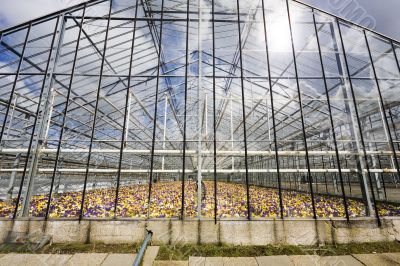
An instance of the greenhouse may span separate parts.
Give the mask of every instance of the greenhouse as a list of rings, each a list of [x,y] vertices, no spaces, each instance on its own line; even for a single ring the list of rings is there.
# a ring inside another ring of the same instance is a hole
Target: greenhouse
[[[400,48],[400,43],[385,36],[295,0],[249,0],[245,1],[203,0],[91,0],[0,32],[0,217],[7,220],[28,217],[35,219],[174,219],[247,220],[300,218],[315,219],[373,217],[379,223],[384,216],[400,216]]]

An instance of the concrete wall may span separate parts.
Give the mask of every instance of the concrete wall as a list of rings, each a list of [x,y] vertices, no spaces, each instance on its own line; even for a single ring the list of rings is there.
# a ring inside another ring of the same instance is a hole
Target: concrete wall
[[[109,244],[141,242],[145,237],[145,228],[154,231],[153,244],[185,244],[218,243],[238,245],[256,245],[279,244],[302,245],[320,245],[334,243],[389,241],[400,240],[400,218],[388,218],[382,219],[382,226],[378,227],[374,219],[364,218],[351,221],[349,224],[344,220],[297,220],[231,221],[220,221],[216,224],[209,220],[160,220],[138,221],[131,220],[97,221],[37,221],[30,220],[0,221],[0,243],[9,242],[37,242],[46,237],[51,236],[53,243],[104,243]]]

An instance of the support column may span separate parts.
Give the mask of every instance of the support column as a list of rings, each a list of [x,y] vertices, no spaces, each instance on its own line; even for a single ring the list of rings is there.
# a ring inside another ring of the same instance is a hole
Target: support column
[[[84,5],[83,13],[81,19],[81,24],[77,27],[79,27],[79,31],[75,48],[74,53],[71,74],[68,85],[68,90],[66,98],[65,106],[63,110],[63,113],[61,126],[60,133],[58,137],[58,142],[54,165],[52,173],[51,182],[45,217],[45,220],[47,220],[49,216],[51,200],[52,196],[54,183],[59,165],[59,161],[61,161],[60,154],[61,148],[68,110],[71,92],[71,88],[73,83],[76,63],[77,59],[79,45],[80,43],[83,24],[86,9],[86,5]],[[54,74],[60,54],[61,49],[63,42],[64,34],[66,26],[66,21],[63,14],[59,17],[62,22],[61,30],[56,32],[60,32],[57,47],[56,55],[54,61],[54,67],[49,76],[50,80],[50,87],[52,87],[54,80]],[[69,183],[67,181],[64,186],[64,191],[66,191]]]
[[[201,218],[202,194],[202,170],[201,172],[202,164],[202,153],[201,155],[202,147],[202,124],[201,107],[202,99],[201,95],[202,91],[202,37],[202,0],[198,0],[198,16],[199,20],[198,31],[198,145],[197,150],[198,148],[197,155],[197,180],[198,182],[197,199],[198,204],[197,205],[198,218]]]
[[[16,94],[13,104],[10,120],[8,124],[8,128],[6,134],[6,140],[8,140],[10,136],[10,129],[11,129],[14,116],[15,110],[19,95],[17,94]],[[4,146],[6,146],[5,144]]]
[[[40,160],[42,148],[46,145],[48,128],[51,119],[52,111],[51,105],[54,91],[50,90],[47,94],[48,95],[42,98],[46,100],[37,107],[41,109],[43,114],[42,118],[38,122],[38,127],[39,133],[35,142],[34,147],[34,151],[32,155],[27,181],[27,188],[25,194],[23,198],[22,210],[21,215],[24,217],[29,217],[29,212],[30,200],[32,196],[34,188],[34,180],[37,174],[38,166]],[[26,159],[29,160],[29,158]]]
[[[163,150],[165,150],[166,144],[166,139],[167,121],[167,113],[168,105],[167,107],[168,100],[168,96],[165,92],[164,112],[164,117],[163,134],[163,142],[162,146]],[[164,170],[165,162],[165,156],[163,156],[162,159],[162,170]],[[183,167],[185,167],[184,165]]]
[[[232,94],[230,94],[230,126],[231,144],[231,149],[234,150],[234,137],[233,120],[233,108],[232,103],[233,99],[232,98]],[[235,160],[233,156],[232,157],[232,170],[236,169],[235,168],[234,166],[235,164]]]
[[[51,87],[50,94],[50,108],[47,121],[44,137],[44,145],[47,146],[48,136],[49,131],[51,123],[51,119],[54,105],[55,97],[55,90],[52,88]]]
[[[345,86],[350,89],[351,96],[353,104],[354,112],[352,119],[354,119],[354,114],[357,121],[357,123],[353,123],[353,125],[357,124],[359,130],[354,130],[359,134],[359,138],[356,139],[356,144],[363,154],[359,161],[362,165],[362,169],[366,168],[366,173],[362,172],[363,173],[362,186],[361,186],[364,190],[364,199],[367,203],[368,207],[366,209],[368,215],[372,216],[374,210],[374,216],[376,217],[378,226],[382,225],[381,223],[375,197],[374,191],[374,187],[372,181],[370,169],[367,156],[365,143],[363,135],[364,131],[361,124],[360,119],[357,103],[353,86],[352,77],[346,53],[346,51],[340,24],[338,18],[335,18],[338,31],[341,42],[341,44],[348,81]],[[368,187],[366,176],[367,174],[370,186]],[[370,196],[371,196],[374,205],[372,207]],[[371,195],[369,194],[369,190],[371,190]]]
[[[7,197],[10,201],[12,199],[12,195],[15,179],[18,171],[14,170],[13,171],[11,174],[11,175],[8,188],[7,189]],[[21,153],[18,153],[16,156],[13,166],[13,169],[16,169],[18,168],[20,163]]]
[[[37,174],[37,171],[42,149],[45,143],[47,136],[47,126],[50,122],[52,111],[50,107],[52,100],[54,91],[51,90],[53,82],[53,74],[55,70],[59,56],[59,52],[62,44],[65,27],[64,13],[58,17],[54,30],[51,44],[46,67],[45,76],[42,86],[41,93],[34,123],[32,130],[32,133],[30,141],[30,146],[33,150],[31,157],[28,176],[27,177],[27,188],[24,195],[22,205],[22,209],[20,216],[25,217],[29,217],[29,212],[30,200],[32,196],[34,188],[34,179]],[[30,151],[27,155],[26,164],[29,164]],[[36,127],[38,132],[34,141],[35,131]],[[54,46],[57,42],[56,51],[53,53]],[[22,180],[20,189],[22,190],[23,180]],[[59,30],[60,22],[62,22]],[[18,200],[20,200],[20,196],[19,194]]]
[[[17,175],[17,171],[16,170],[19,166],[22,153],[18,153],[16,156],[13,166],[13,169],[15,169],[11,174],[9,184],[7,190],[7,195],[8,199],[12,199],[13,190],[15,181]],[[30,116],[26,114],[25,119],[24,128],[20,134],[20,137],[24,139],[26,135],[28,127],[29,119]],[[9,132],[11,127],[12,121],[14,114],[14,110],[16,106],[17,101],[15,99],[12,114],[10,120],[9,126],[7,132],[7,136],[6,140],[9,139]],[[16,98],[17,100],[18,96],[17,94]]]
[[[129,87],[128,88],[128,92],[127,90],[128,96],[127,110],[126,119],[126,124],[124,140],[124,147],[128,146],[127,145],[127,141],[129,136],[129,130],[130,116],[131,110],[132,98],[132,94]]]
[[[379,199],[384,199],[384,197],[382,187],[379,176],[379,173],[374,173],[374,176],[376,184],[377,190],[377,194]],[[371,134],[370,132],[372,131],[373,127],[371,119],[371,117],[369,117],[369,122],[370,128],[371,130],[367,130],[366,132],[366,136],[367,140],[371,139]],[[380,168],[378,165],[376,156],[373,154],[371,154],[372,166],[375,169]],[[370,151],[374,151],[374,147],[371,141],[368,142],[368,147]],[[372,133],[373,141],[376,141],[375,135],[376,134]],[[376,142],[375,144],[375,149],[377,152],[378,148],[376,146]],[[364,123],[365,127],[363,128],[367,128],[366,122]],[[396,168],[393,166],[392,164],[392,168]]]
[[[347,116],[349,120],[349,129],[352,139],[354,142],[357,153],[361,153],[363,150],[360,143],[360,139],[357,133],[357,121],[355,121],[356,111],[356,106],[351,106],[346,99],[350,99],[347,95],[352,95],[352,91],[351,85],[346,80],[344,70],[347,66],[342,64],[346,64],[347,59],[345,58],[344,62],[342,62],[340,55],[339,48],[336,38],[335,34],[334,25],[332,21],[329,25],[334,48],[336,60],[338,68],[339,74],[342,78],[342,82],[341,85],[344,85],[342,90],[345,108]],[[367,177],[363,170],[365,166],[361,155],[355,157],[358,172],[357,174],[365,205],[366,205],[366,215],[369,216],[371,215],[373,208],[371,202],[370,195],[368,191]],[[338,22],[336,20],[336,24],[338,28],[338,32],[341,42],[342,50],[344,49],[344,45],[342,42],[342,38]],[[351,78],[349,72],[348,74],[349,81]]]

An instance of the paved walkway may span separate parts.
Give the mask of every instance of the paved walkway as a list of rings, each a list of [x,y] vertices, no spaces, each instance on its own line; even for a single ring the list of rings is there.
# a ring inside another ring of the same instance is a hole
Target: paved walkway
[[[196,257],[190,257],[189,262],[183,262],[175,265],[204,266],[209,266],[213,265],[218,266],[275,266],[316,266],[320,265],[327,266],[361,266],[365,265],[370,266],[387,266],[400,265],[400,253],[387,253],[385,254],[362,254],[342,256],[326,256],[322,257],[315,255],[293,256],[272,256],[243,258],[227,258],[218,257],[214,258]],[[152,265],[173,265],[171,264],[165,264],[156,262]]]
[[[370,254],[360,254],[344,256],[328,256],[322,257],[314,255],[298,256],[277,256],[255,257],[238,257],[234,258],[226,257],[190,257],[188,261],[154,261],[156,255],[158,251],[158,247],[146,253],[143,265],[166,266],[263,266],[315,266],[319,265],[334,266],[387,266],[400,265],[400,253]],[[45,266],[50,265],[67,265],[82,266],[86,265],[94,266],[98,265],[105,266],[132,266],[133,262],[135,258],[135,254],[118,254],[96,253],[85,254],[81,253],[68,255],[42,254],[13,254],[0,254],[0,266],[23,265]]]

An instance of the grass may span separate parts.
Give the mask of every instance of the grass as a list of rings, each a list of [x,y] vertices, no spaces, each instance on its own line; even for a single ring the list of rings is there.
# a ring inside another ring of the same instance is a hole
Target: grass
[[[47,245],[37,250],[35,250],[33,246],[24,244],[2,244],[0,247],[0,253],[24,253],[47,254],[63,254],[86,253],[137,253],[140,247],[138,244],[122,244],[116,245],[94,244],[55,244]]]
[[[279,245],[255,246],[240,246],[218,245],[206,244],[208,245],[167,245],[161,246],[156,260],[188,260],[189,256],[216,257],[244,257],[261,256],[284,255],[309,255],[334,256],[356,254],[396,252],[400,252],[400,244],[396,242],[372,242],[374,243],[351,244],[316,246],[301,246]]]
[[[348,244],[317,246],[303,246],[281,245],[251,246],[237,246],[212,244],[194,245],[163,245],[161,246],[156,260],[188,260],[189,256],[218,257],[244,257],[261,256],[284,255],[311,255],[332,256],[337,255],[384,253],[400,252],[400,243],[396,242],[374,242],[372,243]],[[2,244],[0,247],[0,253],[25,253],[48,254],[63,254],[86,253],[137,253],[140,246],[136,244],[132,245],[124,244],[115,245],[95,244],[57,244],[47,245],[35,251],[32,246],[19,244]]]

